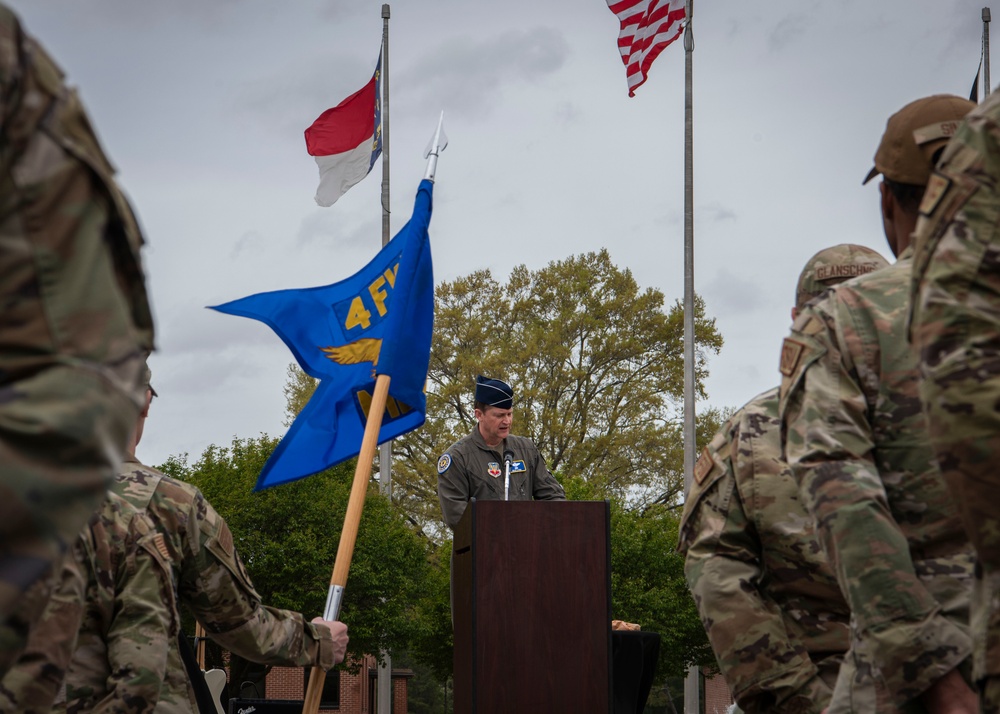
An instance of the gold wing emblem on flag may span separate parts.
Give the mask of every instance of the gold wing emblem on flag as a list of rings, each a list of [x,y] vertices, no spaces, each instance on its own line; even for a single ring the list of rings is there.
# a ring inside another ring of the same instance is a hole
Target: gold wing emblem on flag
[[[339,364],[345,365],[356,364],[364,362],[371,362],[376,366],[381,347],[382,339],[363,338],[356,341],[340,347],[321,347],[321,351],[326,354],[327,358]]]

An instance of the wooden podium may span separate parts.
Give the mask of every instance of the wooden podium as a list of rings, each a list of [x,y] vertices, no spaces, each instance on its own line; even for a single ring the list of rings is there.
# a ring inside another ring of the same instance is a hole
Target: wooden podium
[[[509,501],[472,501],[456,528],[453,547],[454,687],[454,714],[538,714],[548,712],[583,714],[609,714],[612,706],[611,677],[610,512],[606,502]]]

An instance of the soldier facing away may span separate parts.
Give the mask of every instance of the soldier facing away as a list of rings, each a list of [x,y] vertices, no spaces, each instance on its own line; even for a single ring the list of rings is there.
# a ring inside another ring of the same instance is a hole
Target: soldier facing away
[[[264,606],[245,570],[227,525],[196,488],[139,463],[133,453],[141,438],[153,393],[146,369],[146,399],[129,444],[127,460],[108,497],[125,512],[138,513],[129,525],[120,517],[113,521],[114,527],[84,534],[104,556],[82,560],[90,571],[83,577],[98,584],[88,589],[86,598],[73,597],[73,589],[80,586],[70,572],[42,622],[80,624],[75,649],[69,636],[59,643],[30,641],[28,653],[3,680],[0,695],[24,708],[56,699],[59,710],[72,714],[92,711],[182,713],[198,711],[197,698],[179,649],[179,604],[184,604],[205,627],[209,637],[226,649],[250,661],[265,664],[330,668],[344,659],[348,638],[345,624],[314,618],[310,624],[298,613]],[[51,685],[65,660],[70,660],[62,700]],[[133,531],[142,535],[138,545],[124,535]],[[153,556],[143,571],[135,569],[145,556]],[[33,683],[31,674],[41,671],[45,676]],[[40,638],[49,635],[43,627],[36,633]]]
[[[51,711],[72,661],[90,670],[89,678],[98,683],[75,701],[75,711],[125,712],[132,714],[154,711],[166,673],[169,642],[178,635],[180,625],[175,608],[171,573],[159,551],[162,540],[147,517],[114,493],[110,493],[78,538],[72,556],[64,559],[60,581],[38,622],[31,631],[25,651],[0,683],[0,711],[27,714],[46,714]]]
[[[695,479],[686,498],[678,549],[686,554],[685,574],[720,667],[740,708],[749,714],[819,714],[829,702],[849,641],[849,607],[842,597],[836,579],[819,546],[793,476],[782,459],[777,386],[755,397],[729,419],[704,450],[695,467]],[[836,283],[886,267],[886,259],[864,246],[845,244],[822,250],[808,261],[799,278],[792,318],[810,301]]]
[[[978,552],[970,621],[973,634],[974,675],[979,686],[982,712],[1000,713],[1000,500],[1000,342],[1000,93],[995,93],[968,116],[948,146],[931,180],[920,208],[914,264],[913,341],[920,357],[921,375],[920,391],[928,419],[931,441],[940,468],[958,506],[966,531]]]
[[[928,711],[975,712],[978,699],[967,683],[971,639],[967,623],[974,555],[931,452],[917,388],[917,361],[906,337],[912,252],[910,242],[918,207],[937,155],[974,103],[958,97],[937,95],[910,103],[890,118],[865,183],[881,173],[880,201],[886,238],[898,261],[892,266],[838,285],[799,314],[782,348],[780,404],[785,454],[815,525],[817,535],[851,609],[853,680],[845,682],[852,710],[866,712],[905,706]],[[888,702],[868,699],[872,692],[887,692]]]
[[[0,675],[14,662],[47,598],[47,575],[58,573],[62,557],[103,499],[109,481],[120,465],[126,441],[141,404],[140,377],[144,355],[152,348],[152,323],[139,255],[142,237],[129,205],[114,181],[114,168],[104,154],[76,92],[65,85],[62,71],[37,42],[27,35],[12,10],[0,4],[0,276],[0,509]]]

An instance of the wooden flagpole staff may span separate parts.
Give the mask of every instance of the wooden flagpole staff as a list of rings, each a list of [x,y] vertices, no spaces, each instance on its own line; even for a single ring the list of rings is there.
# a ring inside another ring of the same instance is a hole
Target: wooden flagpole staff
[[[356,541],[361,516],[372,469],[372,464],[377,445],[382,418],[386,406],[390,376],[379,374],[377,378],[353,481],[336,558],[331,577],[326,606],[323,617],[327,620],[338,619],[344,591]],[[303,714],[317,714],[319,707],[326,674],[322,668],[313,666],[303,704]]]
[[[378,374],[365,428],[334,567],[323,617],[327,620],[336,620],[339,614],[371,472],[373,460],[387,400],[390,378],[389,374]],[[434,181],[439,154],[446,148],[448,141],[443,131],[443,115],[442,111],[434,136],[424,154],[428,161],[424,179]],[[318,714],[325,674],[321,668],[314,667],[311,672],[302,710],[303,714]]]

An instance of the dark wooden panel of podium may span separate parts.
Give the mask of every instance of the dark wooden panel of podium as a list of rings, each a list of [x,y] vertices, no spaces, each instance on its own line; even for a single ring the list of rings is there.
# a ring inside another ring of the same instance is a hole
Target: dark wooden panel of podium
[[[559,712],[606,714],[611,711],[610,516],[607,502],[510,501],[471,501],[455,532],[453,569],[454,595],[454,714],[497,714]]]

